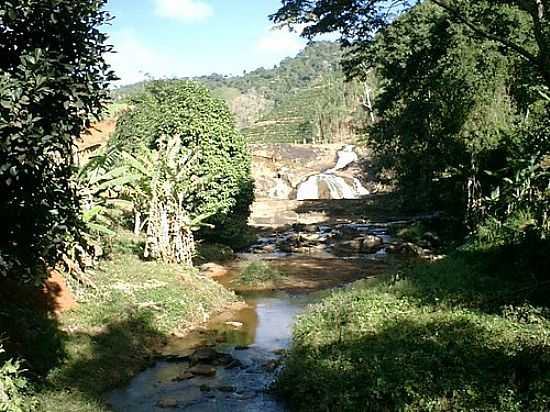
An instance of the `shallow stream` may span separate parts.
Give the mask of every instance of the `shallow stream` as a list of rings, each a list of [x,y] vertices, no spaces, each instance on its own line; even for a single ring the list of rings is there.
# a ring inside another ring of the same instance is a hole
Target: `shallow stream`
[[[283,289],[240,293],[247,305],[236,311],[225,313],[210,321],[203,329],[193,332],[189,337],[171,342],[166,349],[170,355],[159,360],[154,366],[135,377],[128,386],[111,393],[108,400],[116,412],[173,411],[285,411],[284,403],[276,398],[267,390],[279,371],[283,356],[290,343],[293,325],[298,314],[332,289],[361,278],[375,277],[384,271],[387,259],[382,249],[375,253],[336,258],[329,253],[310,256],[302,254],[274,252],[270,254],[260,255],[254,253],[242,255],[239,262],[233,263],[234,270],[220,282],[229,286],[249,260],[267,262],[286,274],[291,281],[289,287]],[[372,227],[379,235],[387,236],[383,229]],[[259,243],[266,244],[265,238]]]

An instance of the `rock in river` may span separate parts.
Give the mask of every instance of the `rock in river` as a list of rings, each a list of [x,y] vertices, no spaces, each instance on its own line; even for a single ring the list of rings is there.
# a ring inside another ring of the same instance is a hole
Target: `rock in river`
[[[191,354],[190,359],[192,364],[205,363],[213,363],[222,355],[215,350],[211,348],[200,348]]]
[[[212,377],[216,375],[216,370],[214,367],[206,365],[197,365],[189,369],[189,372],[197,376]]]
[[[172,408],[176,408],[177,406],[177,399],[167,398],[166,399],[162,399],[158,402],[157,406],[164,409]]]

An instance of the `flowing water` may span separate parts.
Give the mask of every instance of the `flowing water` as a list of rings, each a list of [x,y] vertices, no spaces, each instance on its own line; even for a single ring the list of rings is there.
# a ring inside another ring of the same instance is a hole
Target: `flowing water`
[[[276,242],[273,237],[267,236],[233,265],[234,270],[220,282],[230,286],[250,260],[266,262],[288,276],[288,286],[282,290],[265,290],[240,294],[248,305],[239,310],[223,314],[214,319],[203,329],[195,332],[186,338],[172,341],[165,350],[171,355],[163,357],[151,368],[136,376],[127,387],[116,390],[107,399],[115,411],[141,412],[174,410],[185,411],[252,411],[273,412],[285,410],[284,403],[266,390],[274,380],[280,368],[282,354],[289,346],[293,327],[296,317],[307,305],[316,301],[333,287],[340,287],[356,279],[374,277],[387,269],[387,260],[382,250],[370,255],[356,255],[345,258],[337,258],[328,253],[315,256],[277,251],[259,256],[253,252]],[[384,237],[388,235],[383,228],[367,225],[347,225],[357,233],[376,233]],[[343,234],[322,226],[317,234],[327,237]],[[192,374],[190,368],[198,363],[205,363],[209,366],[199,374]]]
[[[358,161],[358,156],[354,151],[353,145],[346,145],[338,154],[337,162],[335,166],[317,175],[310,176],[297,187],[297,200],[337,199],[357,199],[369,194],[369,192],[357,178],[342,177],[335,174],[337,172],[344,169],[353,163]]]

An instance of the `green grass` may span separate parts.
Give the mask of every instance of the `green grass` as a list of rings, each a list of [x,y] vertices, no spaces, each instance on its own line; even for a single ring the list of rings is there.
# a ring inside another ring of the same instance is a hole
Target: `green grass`
[[[97,288],[83,290],[78,308],[62,315],[58,326],[64,331],[63,335],[66,357],[60,365],[49,372],[45,384],[35,396],[39,411],[94,412],[109,410],[102,399],[105,393],[122,385],[142,369],[150,364],[155,351],[161,348],[170,333],[183,331],[190,326],[203,321],[212,313],[237,300],[235,295],[211,280],[199,277],[196,272],[173,265],[142,261],[134,252],[140,246],[128,237],[117,244],[111,260],[103,262],[92,278]]]
[[[108,105],[105,110],[103,115],[105,119],[113,118],[117,118],[123,111],[127,110],[129,106],[127,102],[123,101],[121,102],[114,102]]]
[[[280,281],[286,279],[286,276],[280,271],[271,267],[268,263],[260,261],[251,263],[244,269],[236,280],[237,283],[248,286],[261,286],[267,283]]]
[[[463,251],[436,263],[414,266],[404,270],[399,281],[383,281],[373,286],[359,282],[351,288],[337,292],[311,308],[299,318],[294,333],[292,349],[284,371],[274,388],[288,400],[293,409],[304,411],[332,410],[339,411],[550,411],[550,313],[546,307],[538,305],[529,283],[523,283],[494,270],[489,255]],[[539,290],[542,301],[547,301],[547,291]]]

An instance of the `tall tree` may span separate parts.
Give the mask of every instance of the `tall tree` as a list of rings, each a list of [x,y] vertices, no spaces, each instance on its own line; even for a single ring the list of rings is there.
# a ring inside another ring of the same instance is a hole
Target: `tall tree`
[[[133,98],[130,110],[123,114],[119,120],[110,144],[130,152],[138,153],[144,150],[159,149],[162,142],[175,136],[179,138],[181,145],[181,159],[191,153],[195,161],[188,164],[180,171],[187,173],[188,178],[201,183],[200,190],[183,190],[184,182],[177,182],[179,186],[172,192],[180,194],[185,192],[185,212],[193,217],[206,215],[211,216],[208,222],[216,226],[216,238],[221,238],[219,231],[235,229],[235,235],[242,235],[250,212],[249,208],[253,195],[253,186],[250,176],[250,158],[244,138],[235,128],[234,119],[226,105],[221,99],[213,97],[209,90],[197,82],[182,80],[156,80],[147,85],[142,93]],[[236,239],[228,239],[228,243],[233,243]]]
[[[103,57],[111,48],[105,44],[107,38],[100,28],[111,18],[102,8],[107,0],[13,0],[0,2],[0,215],[3,227],[0,239],[0,277],[9,277],[31,282],[38,279],[46,267],[55,264],[64,252],[67,241],[75,235],[80,222],[78,196],[71,179],[73,175],[73,144],[94,117],[98,117],[109,94],[107,87],[114,76]]]
[[[492,40],[513,51],[536,67],[546,86],[550,88],[550,0],[484,0],[480,1],[462,0],[428,0],[447,11],[450,20],[464,24],[476,36]],[[303,35],[307,37],[313,37],[318,34],[338,31],[341,35],[343,45],[351,47],[350,72],[358,65],[353,56],[360,56],[365,47],[372,43],[376,34],[387,27],[401,14],[412,7],[424,2],[420,0],[343,0],[339,1],[327,0],[306,1],[302,0],[282,0],[282,7],[271,18],[277,23],[294,25],[306,24]],[[510,9],[526,14],[530,21],[530,27],[525,39],[511,40],[508,35],[511,26],[506,18]]]

